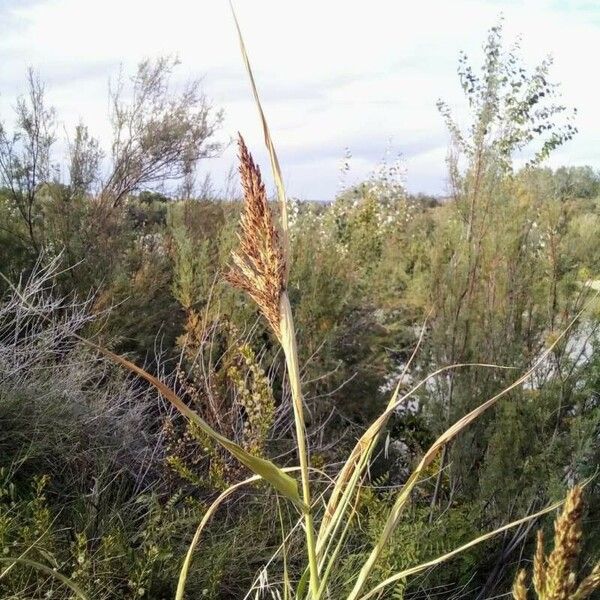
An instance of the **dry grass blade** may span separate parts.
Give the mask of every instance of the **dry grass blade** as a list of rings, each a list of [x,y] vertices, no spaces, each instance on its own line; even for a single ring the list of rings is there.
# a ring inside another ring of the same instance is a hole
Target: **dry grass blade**
[[[18,558],[0,557],[0,563],[21,564],[42,572],[60,582],[73,591],[77,598],[81,600],[88,600],[88,597],[82,589],[73,581],[60,573],[54,569],[36,561],[25,558],[17,557]]]
[[[385,411],[369,426],[355,445],[337,477],[335,485],[327,505],[320,528],[317,548],[321,557],[325,545],[342,518],[355,490],[362,474],[367,466],[371,450],[376,442],[380,432],[396,409],[407,399],[433,378],[449,370],[466,367],[475,367],[499,369],[512,369],[512,367],[483,363],[459,363],[437,369],[419,382],[399,398],[400,385],[397,385]]]
[[[282,247],[286,264],[289,269],[289,233],[287,201],[281,170],[266,118],[261,103],[247,52],[237,17],[231,0],[230,5],[238,36],[241,52],[251,85],[253,94],[260,118],[263,130],[265,144],[269,154],[273,175],[277,190],[280,207],[280,212],[282,235]]]
[[[355,471],[363,456],[367,460],[377,442],[377,437],[381,429],[378,432],[371,437],[367,438],[363,435],[359,441],[355,446],[349,458],[336,478],[336,483],[328,501],[319,533],[319,546],[323,543],[322,540],[329,523],[338,505],[339,498],[345,485],[349,480],[353,471]],[[427,321],[430,315],[431,310],[422,325],[417,343],[398,380],[398,382],[386,408],[386,413],[396,406],[401,384],[408,370],[422,343],[426,329]],[[383,418],[387,423],[387,417]]]
[[[216,512],[221,504],[238,489],[244,486],[262,479],[258,476],[252,476],[252,477],[232,485],[219,495],[213,503],[209,507],[205,513],[196,531],[186,554],[179,577],[175,596],[175,600],[183,600],[185,591],[185,587],[193,554],[198,543],[202,532],[207,524]]]
[[[437,439],[431,446],[407,481],[395,502],[378,541],[375,545],[360,572],[353,589],[348,597],[348,600],[357,600],[375,564],[397,525],[404,507],[408,501],[411,493],[422,473],[431,463],[440,450],[459,433],[491,407],[496,404],[499,399],[524,383],[538,368],[596,298],[600,295],[596,293],[577,314],[549,347],[545,350],[528,371],[503,390],[460,419]]]
[[[240,165],[239,170],[244,193],[244,207],[241,219],[240,247],[232,255],[234,265],[227,277],[231,284],[248,293],[259,307],[277,337],[281,337],[280,324],[280,299],[285,287],[285,261],[279,237],[268,202],[265,188],[259,168],[254,162],[241,135],[238,140]]]
[[[199,524],[186,554],[178,580],[177,590],[176,591],[175,600],[183,600],[185,591],[185,587],[193,554],[199,542],[202,532],[224,501],[236,491],[245,486],[259,481],[261,477],[256,475],[230,486],[217,497],[208,508]],[[281,469],[285,472],[290,472],[299,470],[299,466]]]
[[[288,562],[288,546],[286,538],[282,509],[278,498],[277,504],[279,523],[282,540],[280,547],[282,551],[283,571],[283,584],[284,596],[283,600],[289,600],[293,592],[289,575]]]
[[[205,433],[229,452],[250,470],[269,482],[277,490],[304,510],[305,508],[300,498],[296,480],[292,478],[270,461],[250,454],[240,446],[214,430],[194,411],[185,404],[169,387],[152,375],[128,360],[105,349],[91,342],[83,340],[114,361],[140,376],[153,386],[183,415],[193,422]]]

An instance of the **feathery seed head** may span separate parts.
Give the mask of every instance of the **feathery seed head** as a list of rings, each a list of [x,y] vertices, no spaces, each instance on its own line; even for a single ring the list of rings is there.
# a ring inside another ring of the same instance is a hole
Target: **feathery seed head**
[[[575,485],[569,492],[561,515],[556,519],[555,524],[554,548],[548,558],[546,574],[546,588],[548,600],[568,600],[574,592],[575,578],[570,576],[580,551],[582,533],[581,520],[583,504],[581,487]]]
[[[512,593],[514,600],[527,600],[527,588],[525,583],[527,574],[525,569],[521,569],[518,573],[515,579],[513,586]]]
[[[244,205],[241,221],[240,243],[238,249],[232,253],[233,266],[226,277],[232,285],[247,292],[256,303],[276,335],[280,337],[280,299],[286,284],[286,266],[283,252],[259,168],[254,162],[241,135],[239,135],[238,143],[240,164],[239,169],[244,195]]]
[[[595,566],[592,571],[581,583],[572,598],[572,600],[583,600],[589,597],[596,589],[600,588],[600,561]]]
[[[544,537],[543,530],[541,529],[537,531],[536,549],[533,562],[533,580],[534,588],[539,598],[543,598],[545,594],[546,584],[546,557],[544,553]]]
[[[544,537],[542,531],[538,530],[536,548],[533,564],[533,583],[538,600],[584,600],[600,587],[600,562],[596,564],[591,573],[577,586],[577,576],[574,570],[581,549],[582,527],[581,523],[583,510],[582,487],[576,486],[569,491],[561,514],[554,522],[554,548],[548,557],[544,553]],[[525,570],[520,570],[515,579],[512,592],[514,600],[526,600],[527,594]]]

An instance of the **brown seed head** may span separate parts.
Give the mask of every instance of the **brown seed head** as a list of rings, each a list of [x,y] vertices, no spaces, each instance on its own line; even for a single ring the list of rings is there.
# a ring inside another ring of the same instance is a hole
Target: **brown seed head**
[[[534,588],[539,598],[544,598],[546,586],[546,558],[544,552],[544,537],[543,530],[541,529],[537,531],[536,549],[533,562],[533,580]]]
[[[280,337],[280,297],[285,288],[286,266],[278,232],[276,228],[259,168],[254,162],[241,135],[238,140],[240,165],[239,169],[244,195],[244,205],[241,221],[240,245],[232,255],[234,265],[226,277],[232,285],[247,292],[257,304],[276,335]]]
[[[539,530],[537,536],[536,550],[533,562],[533,582],[538,600],[584,600],[600,587],[600,562],[596,564],[591,573],[577,586],[577,576],[574,570],[581,548],[582,528],[581,524],[583,504],[581,487],[576,486],[569,491],[561,514],[555,521],[554,549],[547,558],[544,553],[544,539],[543,532]],[[517,600],[525,600],[527,592],[525,585],[525,571],[521,570],[513,583],[513,597]]]
[[[581,583],[572,598],[572,600],[583,600],[589,597],[596,589],[600,588],[600,562],[598,562],[592,571]]]
[[[512,593],[514,600],[527,600],[527,588],[525,583],[526,579],[526,573],[525,569],[521,569],[518,573],[514,581],[513,586]]]
[[[582,533],[581,527],[582,505],[582,488],[576,485],[569,492],[561,515],[556,519],[555,524],[554,548],[548,559],[546,574],[546,600],[566,600],[570,599],[575,590],[575,577],[570,576],[579,555]]]

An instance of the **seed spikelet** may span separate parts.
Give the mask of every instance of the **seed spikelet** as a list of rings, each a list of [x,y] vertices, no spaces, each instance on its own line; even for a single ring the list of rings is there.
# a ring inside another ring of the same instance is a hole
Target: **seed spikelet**
[[[514,600],[527,600],[527,588],[525,583],[526,579],[526,573],[525,569],[521,569],[518,573],[513,585],[512,593]]]

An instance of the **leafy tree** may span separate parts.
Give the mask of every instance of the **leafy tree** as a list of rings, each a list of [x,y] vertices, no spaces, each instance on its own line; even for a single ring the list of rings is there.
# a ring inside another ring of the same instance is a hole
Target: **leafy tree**
[[[31,250],[36,254],[41,250],[37,232],[39,217],[36,200],[40,186],[50,181],[53,172],[50,153],[55,140],[54,126],[55,122],[55,110],[47,106],[45,95],[45,88],[38,75],[30,68],[27,78],[28,91],[26,95],[19,98],[16,107],[16,127],[13,133],[8,132],[4,125],[0,126],[0,181],[5,188],[12,204],[18,211],[26,226],[26,233]]]
[[[102,188],[101,197],[116,205],[120,204],[127,195],[133,192],[170,181],[179,181],[192,172],[198,160],[210,156],[219,151],[221,145],[211,140],[222,119],[220,111],[213,116],[211,107],[201,90],[199,80],[188,82],[180,94],[174,95],[170,88],[170,79],[178,61],[163,57],[154,62],[146,60],[139,64],[137,71],[131,80],[131,101],[127,103],[125,84],[121,76],[111,91],[111,122],[113,129],[113,138],[111,152],[111,171]]]

